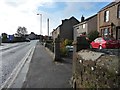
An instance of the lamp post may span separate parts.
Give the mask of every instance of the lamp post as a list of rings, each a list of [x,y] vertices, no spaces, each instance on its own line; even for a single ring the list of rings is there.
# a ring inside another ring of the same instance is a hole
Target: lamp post
[[[49,17],[47,20],[48,32],[48,38],[49,36]]]
[[[40,13],[36,14],[40,16],[40,35],[43,33],[42,32],[42,14],[38,14]],[[40,41],[41,39],[41,35],[40,37]]]

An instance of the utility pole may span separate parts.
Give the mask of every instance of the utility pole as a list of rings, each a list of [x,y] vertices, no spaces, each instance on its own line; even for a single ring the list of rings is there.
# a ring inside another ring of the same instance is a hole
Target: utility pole
[[[42,29],[42,14],[36,14],[40,16],[40,39],[41,41]]]
[[[49,17],[47,20],[48,32],[48,38],[49,36]]]

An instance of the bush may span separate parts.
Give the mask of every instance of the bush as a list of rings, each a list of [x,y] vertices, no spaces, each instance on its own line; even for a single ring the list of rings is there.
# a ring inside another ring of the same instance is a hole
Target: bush
[[[60,55],[63,56],[67,56],[68,52],[68,50],[64,47],[62,48],[60,48]]]
[[[7,34],[6,33],[2,33],[2,40],[3,44],[4,42],[8,42]]]
[[[73,40],[72,42],[72,40],[65,39],[64,44],[65,42],[65,46],[70,45],[72,45]]]
[[[89,33],[87,37],[89,38],[90,42],[97,38],[99,36],[99,32],[96,30],[97,31],[93,31]]]
[[[86,36],[79,36],[81,37],[77,37],[77,52],[81,50],[82,49],[89,49],[90,44],[88,40],[87,41]]]
[[[67,51],[66,47],[68,40],[67,39],[63,41],[61,41],[60,46],[60,55],[63,56],[67,56],[68,52],[68,49]]]

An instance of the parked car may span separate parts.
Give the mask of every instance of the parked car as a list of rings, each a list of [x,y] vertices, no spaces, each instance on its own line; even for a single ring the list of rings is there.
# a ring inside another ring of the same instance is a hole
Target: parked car
[[[118,44],[120,50],[120,39],[118,39],[118,42],[119,46]]]
[[[91,43],[91,48],[96,48],[100,49],[107,48],[118,48],[119,46],[118,40],[116,40],[113,38],[108,37],[104,38],[102,37],[98,37],[100,38],[97,38],[93,41]]]
[[[71,46],[67,45],[66,48],[69,52],[72,52],[73,50],[73,46]]]

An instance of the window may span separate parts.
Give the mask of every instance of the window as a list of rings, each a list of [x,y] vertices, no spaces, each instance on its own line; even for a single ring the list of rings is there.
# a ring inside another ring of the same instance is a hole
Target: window
[[[85,24],[83,24],[82,26],[83,30],[85,28]]]
[[[109,21],[109,11],[105,11],[104,16],[104,21],[107,22]]]
[[[94,42],[98,42],[98,38],[94,40]]]
[[[109,28],[105,28],[103,33],[105,37],[106,36],[109,35]]]
[[[97,41],[97,42],[101,43],[99,42],[102,42],[102,38],[98,38]]]
[[[118,18],[120,18],[120,4],[118,7]]]

